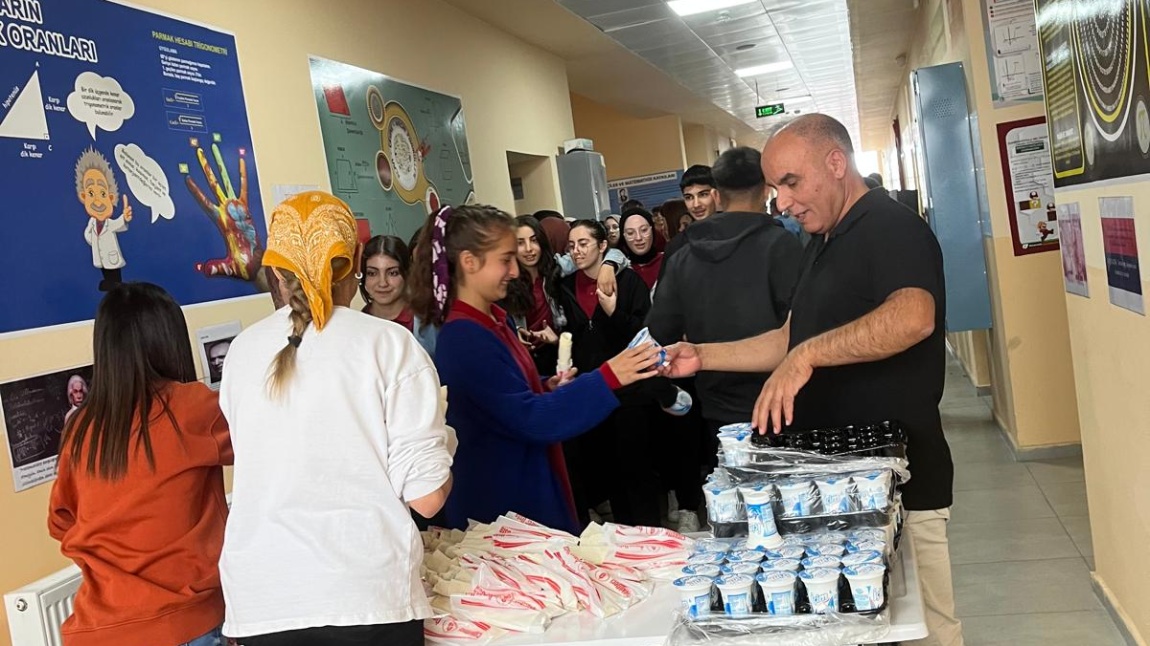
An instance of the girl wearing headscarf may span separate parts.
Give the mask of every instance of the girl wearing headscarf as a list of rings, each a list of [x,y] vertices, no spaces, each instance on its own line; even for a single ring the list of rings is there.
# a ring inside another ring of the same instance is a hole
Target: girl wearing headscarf
[[[449,395],[448,419],[458,433],[459,447],[455,467],[457,484],[445,507],[449,527],[465,528],[470,520],[487,523],[512,510],[553,528],[578,533],[578,524],[560,442],[593,429],[619,405],[614,390],[650,377],[657,355],[650,344],[609,356],[574,379],[574,372],[542,380],[524,344],[519,340],[506,312],[495,304],[506,297],[508,285],[519,276],[514,220],[507,214],[491,206],[446,207],[431,215],[415,258],[411,281],[414,312],[440,326],[436,363]]]
[[[219,565],[226,603],[224,633],[244,646],[277,646],[285,644],[423,644],[423,620],[434,615],[419,580],[423,546],[408,508],[428,518],[440,510],[451,487],[452,449],[438,379],[431,361],[408,331],[348,307],[355,293],[360,254],[355,221],[346,203],[319,191],[298,194],[278,206],[271,215],[264,265],[274,268],[288,305],[244,331],[231,343],[219,401],[231,428],[236,460],[232,509]]]
[[[621,216],[617,214],[610,214],[603,219],[603,223],[607,231],[609,248],[618,248],[621,240]]]
[[[649,290],[654,288],[660,274],[664,258],[660,234],[656,229],[652,215],[643,208],[632,208],[624,214],[622,221],[624,242],[621,249],[631,262],[631,268],[643,279]]]

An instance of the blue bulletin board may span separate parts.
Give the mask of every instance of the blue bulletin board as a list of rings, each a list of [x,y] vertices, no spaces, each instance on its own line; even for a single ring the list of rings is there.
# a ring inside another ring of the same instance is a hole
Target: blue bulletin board
[[[266,290],[259,278],[266,228],[234,37],[230,34],[160,14],[104,0],[0,0],[0,191],[7,196],[0,270],[6,285],[0,296],[0,334],[90,320],[102,295],[100,289],[118,280],[154,282],[166,288],[182,306],[250,295]]]
[[[648,210],[660,205],[668,199],[681,198],[682,194],[679,183],[684,171],[677,170],[617,180],[608,182],[611,212],[618,214],[621,210],[621,204],[629,199],[636,199],[643,203]]]

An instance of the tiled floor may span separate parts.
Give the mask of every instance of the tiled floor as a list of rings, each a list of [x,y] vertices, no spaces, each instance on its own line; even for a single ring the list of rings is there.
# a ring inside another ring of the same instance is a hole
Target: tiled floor
[[[956,362],[948,364],[947,386],[942,405],[943,426],[955,461],[955,498],[949,532],[957,611],[964,628],[965,643],[971,646],[994,644],[1057,646],[1061,645],[1124,646],[1124,640],[1091,588],[1089,570],[1093,568],[1093,555],[1081,457],[1020,463],[1014,461],[1006,442],[995,426],[987,399],[980,398]]]

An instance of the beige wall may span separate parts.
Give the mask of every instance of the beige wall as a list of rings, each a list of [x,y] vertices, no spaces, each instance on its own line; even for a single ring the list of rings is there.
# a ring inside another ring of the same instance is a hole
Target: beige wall
[[[572,92],[570,96],[572,115],[576,136],[593,140],[595,150],[603,155],[608,179],[613,180],[685,168],[684,140],[681,119],[677,116],[671,115],[647,119],[636,118]]]
[[[683,123],[682,132],[685,154],[685,165],[689,166],[697,164],[712,165],[717,157],[717,143],[712,130],[700,124],[689,124]]]
[[[1109,304],[1098,199],[1103,196],[1134,196],[1138,246],[1144,254],[1150,245],[1150,183],[1145,180],[1126,184],[1062,191],[1057,194],[1058,204],[1077,202],[1080,206],[1090,299],[1064,294],[1074,364],[1087,490],[1096,565],[1094,576],[1141,645],[1150,638],[1150,608],[1146,604],[1146,582],[1150,580],[1150,560],[1127,558],[1132,552],[1145,554],[1150,543],[1150,416],[1150,397],[1146,395],[1147,368],[1150,364],[1150,322],[1147,318]],[[1150,282],[1143,273],[1143,293],[1150,293]]]
[[[1067,320],[1062,294],[1060,256],[1055,251],[1018,257],[1013,252],[996,130],[998,123],[1042,115],[1045,111],[1040,102],[996,110],[992,105],[979,0],[962,0],[962,12],[951,0],[925,0],[920,7],[920,23],[907,70],[951,62],[963,62],[967,75],[969,97],[979,116],[979,136],[985,165],[993,238],[985,240],[992,301],[993,328],[983,342],[972,337],[952,344],[963,347],[970,355],[960,354],[969,373],[990,378],[995,414],[1016,447],[1030,448],[1078,443],[1079,430]],[[914,126],[909,83],[902,88],[894,110],[904,127],[904,144],[914,136]],[[921,186],[915,153],[907,152],[908,172],[916,186]],[[985,348],[989,356],[974,356]]]
[[[320,0],[278,0],[273,16],[265,4],[221,1],[136,0],[137,5],[148,6],[235,33],[265,205],[272,199],[272,184],[329,184],[308,67],[308,54],[326,57],[385,73],[432,89],[461,96],[467,111],[467,126],[478,199],[513,210],[506,150],[551,157],[561,142],[574,136],[565,67],[560,59],[497,30],[440,1],[343,0],[337,11]],[[47,484],[15,495],[9,480],[9,464],[5,456],[0,479],[0,515],[4,525],[3,554],[0,564],[0,592],[5,592],[53,572],[66,564],[46,532]],[[77,327],[0,340],[0,380],[8,380],[91,362],[90,324]],[[270,298],[257,298],[186,309],[190,329],[237,319],[248,325],[271,312]],[[6,618],[0,613],[0,645],[9,644]]]
[[[528,215],[540,210],[562,210],[556,184],[556,173],[553,158],[540,156],[509,164],[510,178],[521,178],[523,185],[523,199],[515,201],[515,215]]]

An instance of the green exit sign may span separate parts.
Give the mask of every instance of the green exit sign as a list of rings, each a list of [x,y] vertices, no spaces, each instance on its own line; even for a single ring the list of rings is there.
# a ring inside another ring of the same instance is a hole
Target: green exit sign
[[[756,107],[756,117],[761,118],[784,114],[784,103],[777,103],[775,104],[770,104]]]

